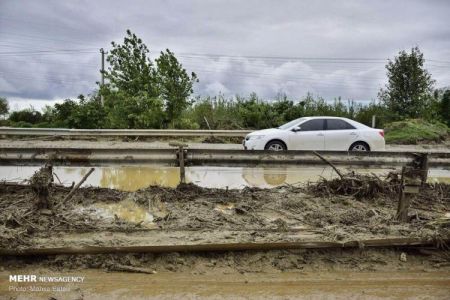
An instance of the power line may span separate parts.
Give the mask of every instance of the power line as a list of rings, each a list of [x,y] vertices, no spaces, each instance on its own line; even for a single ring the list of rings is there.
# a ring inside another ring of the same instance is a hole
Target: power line
[[[344,63],[336,62],[332,64],[322,64],[324,63],[314,64],[314,65],[309,62],[304,63],[315,70],[319,68],[324,68],[328,69],[333,68],[358,69],[371,70],[381,70],[385,71],[385,64],[380,64],[368,66],[363,64],[351,64],[351,65]],[[239,63],[251,66],[256,66],[269,68],[270,67],[279,66],[286,63],[292,63],[292,61],[278,62],[274,63],[270,63],[266,61],[260,61],[248,60],[244,62],[240,61],[228,61],[214,60],[210,61],[215,65],[224,66],[228,66],[232,63]],[[197,63],[202,60],[206,59],[202,57],[183,57],[179,56],[181,57],[180,61],[186,64],[191,63]],[[446,68],[450,68],[450,66],[429,65],[428,61],[424,63],[427,66],[439,67]]]
[[[217,59],[225,58],[229,60],[237,62],[239,61],[246,60],[246,63],[254,64],[255,60],[278,62],[283,61],[288,62],[297,61],[302,62],[306,62],[308,65],[313,64],[327,64],[346,65],[350,64],[355,66],[369,64],[379,64],[383,62],[387,62],[389,59],[361,58],[350,58],[328,57],[289,57],[257,56],[236,56],[230,55],[208,54],[186,54],[182,53],[177,55],[179,57],[190,60],[201,59],[216,59],[215,63],[226,63]],[[425,63],[429,62],[444,63],[442,64],[450,63],[450,61],[427,59]],[[450,68],[450,66],[442,66],[432,65],[436,67],[446,68]]]
[[[0,52],[0,56],[12,56],[43,55],[59,54],[64,53],[76,54],[79,53],[83,54],[86,53],[94,53],[94,48],[87,48],[83,49],[68,49],[50,50],[30,51],[17,51],[11,52],[13,51],[7,52]]]
[[[239,55],[213,54],[209,53],[180,53],[176,55],[181,57],[185,56],[190,57],[201,57],[220,58],[227,57],[225,58],[242,59],[254,59],[277,60],[297,60],[320,61],[340,61],[344,62],[349,61],[363,61],[374,62],[385,61],[388,59],[380,58],[354,58],[346,57],[348,58],[338,57],[305,57],[283,56],[261,56]]]
[[[381,62],[386,62],[386,59],[376,58],[309,57],[267,56],[239,56],[235,55],[183,53],[177,56],[187,61],[186,65],[195,64],[191,68],[194,72],[212,74],[227,75],[226,83],[233,86],[242,85],[278,88],[283,87],[288,88],[295,84],[300,84],[310,89],[316,90],[344,88],[352,90],[378,90],[385,78],[356,74],[363,72],[377,72],[385,69]],[[55,74],[43,74],[34,76],[27,71],[12,71],[6,72],[0,72],[0,74],[10,76],[17,79],[29,79],[44,82],[51,84],[83,85],[92,80],[85,80],[74,76],[73,72],[65,73],[60,70]],[[10,51],[0,52],[0,59],[6,59],[10,57],[31,57],[38,55],[46,56],[66,54],[84,54],[97,53],[97,48],[77,48],[75,49],[57,49],[22,51]],[[85,65],[94,68],[100,67],[98,65],[64,61],[56,61],[49,58],[41,59],[31,61],[35,63],[65,65],[79,67]],[[303,61],[312,69],[302,68],[292,68],[287,70],[289,74],[276,74],[280,65],[293,61]],[[247,71],[242,69],[234,70],[232,65],[241,64],[246,59],[245,66],[255,67],[262,67],[263,71],[253,70]],[[205,68],[204,65],[195,61],[206,59],[213,60],[213,65]],[[233,77],[249,78],[254,80],[237,80],[230,79],[229,74]],[[343,73],[335,73],[340,70],[347,71],[355,69],[355,74]],[[445,69],[450,67],[432,64],[428,66]],[[448,62],[437,60],[426,60],[444,64]],[[370,66],[366,64],[376,64],[384,68],[380,69],[376,66]],[[217,60],[220,58],[225,58],[231,62]],[[230,70],[219,66],[232,67]],[[327,71],[333,68],[337,71]],[[318,74],[322,78],[317,78]]]
[[[85,46],[90,46],[95,47],[96,45],[95,44],[82,42],[78,40],[70,40],[62,38],[48,37],[50,36],[32,35],[20,33],[4,32],[3,31],[2,33],[0,29],[0,35],[3,36],[9,36],[13,39],[16,39],[17,37],[21,37],[20,41],[22,42],[28,40],[26,39],[31,40],[30,42],[31,44],[33,40],[45,41],[54,42],[62,42],[66,44],[74,44],[78,46],[82,45]]]
[[[201,69],[196,69],[200,73],[205,72],[209,73],[230,74],[234,74],[243,75],[256,78],[268,76],[269,77],[282,77],[281,79],[305,80],[319,80],[313,78],[307,74],[298,74],[303,76],[295,76],[296,74],[276,74],[272,73],[252,72],[245,72],[233,70],[221,70]],[[378,77],[366,77],[364,78],[358,78],[358,80],[363,81],[372,82],[375,80],[382,80],[386,78]],[[338,77],[349,76],[355,76],[351,74],[330,74],[328,75],[340,76]],[[338,79],[336,78],[327,78],[330,79]],[[296,77],[292,77],[292,75]]]

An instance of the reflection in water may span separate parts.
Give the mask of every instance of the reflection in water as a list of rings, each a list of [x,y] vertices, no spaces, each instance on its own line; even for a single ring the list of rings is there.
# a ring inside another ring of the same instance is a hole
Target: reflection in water
[[[427,182],[432,183],[441,183],[450,184],[450,177],[429,177],[427,181]]]
[[[264,173],[264,179],[267,184],[274,186],[280,185],[286,183],[287,175],[285,174],[268,174]]]
[[[216,167],[192,167],[186,168],[186,181],[203,187],[218,188],[243,188],[247,186],[265,188],[270,188],[285,184],[293,185],[316,181],[323,177],[329,179],[338,176],[329,166],[301,166],[278,168],[274,167],[266,168]],[[90,185],[127,191],[135,191],[153,185],[158,185],[166,187],[176,187],[179,183],[179,171],[178,167],[154,166],[131,166],[97,167],[93,173],[89,176],[84,186]],[[0,168],[0,180],[20,182],[31,177],[38,167],[24,167],[6,166]],[[59,166],[54,168],[54,171],[63,184],[70,185],[74,182],[78,182],[89,169],[89,167],[71,167]],[[430,169],[428,181],[450,183],[450,169]],[[358,173],[374,173],[381,176],[392,170],[382,169],[355,169],[351,169]]]
[[[111,167],[101,168],[102,175],[99,183],[100,187],[111,188],[127,191],[133,191],[153,185],[157,185],[167,187],[176,187],[179,183],[179,168],[173,167],[152,167],[124,166],[122,167]]]
[[[290,167],[268,168],[243,168],[242,172],[242,176],[248,186],[256,187],[269,188],[285,184],[293,185],[316,181],[320,178],[325,178],[330,179],[335,176],[334,171],[328,167],[319,167],[309,166],[307,167],[296,167],[294,168]],[[387,170],[379,170],[384,172]]]

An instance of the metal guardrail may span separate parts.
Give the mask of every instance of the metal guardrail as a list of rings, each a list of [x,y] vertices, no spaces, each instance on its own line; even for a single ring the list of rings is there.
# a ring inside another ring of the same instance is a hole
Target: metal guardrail
[[[127,148],[116,149],[108,148],[77,149],[69,148],[26,148],[2,147],[0,151],[0,165],[40,165],[50,160],[54,165],[100,165],[123,164],[150,164],[179,165],[178,148],[157,149]],[[265,166],[319,164],[324,164],[312,151],[291,151],[283,152],[261,151],[231,150],[203,149],[184,149],[184,165],[189,166]],[[317,152],[330,162],[337,165],[372,166],[402,166],[413,161],[418,156],[411,152],[392,152],[388,151],[378,152],[319,151]],[[428,153],[428,163],[430,167],[450,167],[450,152],[440,153]]]
[[[243,137],[252,131],[246,130],[195,130],[155,129],[131,129],[133,130],[125,129],[74,129],[52,128],[22,128],[0,127],[0,135],[11,136],[85,136],[94,137],[102,136],[106,137],[117,136],[121,136],[125,137],[128,136],[159,137],[208,137],[212,136],[221,137]]]
[[[186,165],[202,165],[209,166],[213,165],[222,166],[245,166],[268,165],[294,165],[323,164],[320,158],[312,151],[288,151],[284,152],[264,151],[230,150],[210,149],[206,150],[202,149],[187,149]],[[315,151],[328,161],[334,164],[339,165],[368,166],[402,166],[412,162],[417,157],[417,153],[410,152],[376,151],[367,152],[345,151]],[[443,166],[450,166],[450,153],[428,153],[428,163],[430,167]]]
[[[0,165],[40,165],[49,161],[56,165],[72,165],[76,166],[95,165],[126,164],[154,164],[175,165],[177,162],[177,154],[175,149],[146,149],[132,148],[128,149],[100,148],[64,148],[0,148]]]

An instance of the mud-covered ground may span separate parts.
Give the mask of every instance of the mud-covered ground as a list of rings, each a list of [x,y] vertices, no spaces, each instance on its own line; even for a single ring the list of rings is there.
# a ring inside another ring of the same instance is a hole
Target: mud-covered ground
[[[12,299],[117,299],[132,298],[140,299],[189,297],[236,298],[240,297],[294,299],[300,296],[309,297],[373,298],[377,297],[418,298],[430,296],[445,299],[450,281],[450,253],[445,242],[449,237],[450,186],[442,184],[426,185],[418,196],[412,200],[409,223],[400,223],[395,219],[398,191],[398,178],[392,175],[386,179],[371,175],[346,174],[344,179],[325,180],[301,187],[287,186],[271,189],[247,188],[240,190],[206,189],[191,184],[181,185],[174,189],[154,186],[134,192],[88,187],[80,188],[68,202],[63,202],[71,188],[54,185],[49,190],[49,209],[36,207],[36,191],[29,185],[0,183],[0,249],[20,251],[28,248],[102,246],[167,245],[194,244],[305,241],[356,241],[394,237],[418,237],[431,240],[434,244],[428,246],[368,248],[362,243],[359,248],[338,248],[318,249],[145,253],[57,255],[22,256],[18,255],[0,256],[0,292]],[[34,274],[64,276],[86,276],[86,284],[60,285],[70,290],[66,292],[24,292],[15,290],[28,284],[10,283],[5,280],[9,274]]]
[[[344,180],[336,179],[299,187],[287,186],[271,189],[246,188],[242,190],[228,190],[201,188],[192,184],[181,185],[174,189],[154,186],[131,193],[108,189],[92,188],[80,188],[68,202],[62,203],[71,188],[54,186],[50,188],[49,209],[41,210],[36,207],[36,195],[29,186],[23,185],[0,184],[0,240],[2,248],[7,247],[11,249],[31,246],[40,238],[50,238],[63,233],[140,232],[150,232],[154,235],[173,232],[193,232],[186,236],[186,240],[196,241],[218,242],[222,239],[238,242],[241,236],[249,241],[262,240],[297,240],[306,234],[327,241],[343,241],[390,237],[418,237],[438,239],[448,237],[448,214],[450,210],[450,186],[442,184],[428,185],[412,201],[409,223],[399,223],[395,217],[398,193],[398,179],[392,176],[386,180],[370,175],[361,176],[349,175]],[[225,232],[232,232],[229,238]]]
[[[40,267],[16,269],[12,272],[23,274],[34,274],[48,276],[84,276],[84,283],[54,284],[40,284],[39,287],[46,287],[51,291],[21,291],[30,287],[30,283],[18,283],[12,284],[7,281],[9,272],[0,271],[0,293],[6,299],[14,300],[55,299],[59,300],[70,299],[103,299],[107,300],[118,299],[261,299],[369,299],[448,299],[450,280],[450,273],[440,270],[429,272],[421,270],[415,271],[410,270],[386,271],[343,271],[303,270],[298,272],[256,273],[215,273],[194,274],[187,272],[162,272],[154,274],[136,274],[120,272],[110,272],[98,269],[61,271]],[[64,291],[52,291],[56,288]]]
[[[309,231],[320,235],[326,241],[341,241],[391,236],[404,237],[437,237],[448,233],[448,212],[450,212],[449,185],[429,185],[413,200],[410,212],[411,220],[407,223],[399,223],[395,218],[397,203],[395,188],[385,184],[379,192],[375,186],[370,194],[357,197],[349,195],[339,195],[327,189],[334,186],[327,182],[299,188],[286,186],[273,189],[261,189],[225,190],[201,188],[194,185],[182,185],[175,189],[154,186],[132,193],[100,188],[80,188],[71,200],[63,204],[62,200],[71,189],[63,187],[52,187],[50,193],[50,209],[42,211],[36,209],[34,202],[35,195],[30,187],[14,185],[0,184],[0,240],[2,246],[15,247],[28,246],[35,237],[52,237],[55,233],[68,232],[73,233],[111,231],[202,231],[202,235],[217,231],[244,231],[259,236],[275,232]],[[114,204],[124,205],[131,217],[121,217],[120,212],[114,212]],[[138,217],[139,210],[144,211],[151,216],[151,220]],[[102,205],[110,206],[110,216],[102,212]]]
[[[184,272],[196,275],[200,274],[261,273],[328,271],[401,271],[409,270],[422,272],[439,271],[450,271],[450,253],[430,248],[399,248],[390,249],[330,249],[314,250],[310,249],[288,250],[215,252],[183,253],[176,252],[155,254],[151,253],[133,254],[58,255],[54,256],[26,257],[6,257],[0,258],[0,267],[9,270],[28,268],[47,268],[62,272],[79,269],[98,269],[136,273]]]

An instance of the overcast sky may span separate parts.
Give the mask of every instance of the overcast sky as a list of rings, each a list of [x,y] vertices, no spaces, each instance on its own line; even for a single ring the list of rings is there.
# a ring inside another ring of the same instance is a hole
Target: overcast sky
[[[99,1],[48,1],[0,0],[0,96],[9,98],[12,109],[31,105],[39,109],[45,104],[94,91],[99,78],[100,60],[99,48],[110,49],[110,41],[122,42],[126,29],[130,29],[143,39],[154,57],[166,47],[173,51],[188,71],[197,73],[200,81],[195,87],[195,95],[247,95],[253,91],[264,98],[273,99],[279,93],[284,93],[296,101],[309,92],[331,101],[336,97],[364,101],[375,99],[378,91],[385,83],[385,60],[393,57],[401,50],[419,46],[428,61],[426,65],[439,87],[450,86],[450,0],[436,1],[296,1],[257,0],[161,1]]]

